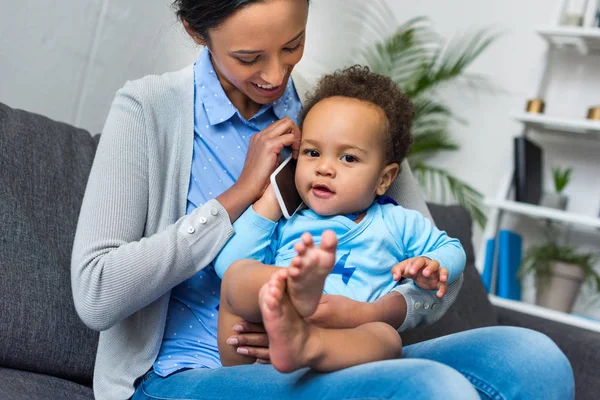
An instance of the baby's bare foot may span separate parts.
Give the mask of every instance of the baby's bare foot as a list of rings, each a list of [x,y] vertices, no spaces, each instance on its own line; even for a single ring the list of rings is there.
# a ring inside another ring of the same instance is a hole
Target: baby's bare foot
[[[300,368],[310,366],[310,360],[315,358],[315,349],[319,348],[314,344],[316,336],[311,334],[315,328],[307,324],[294,308],[286,291],[286,286],[288,271],[284,269],[273,274],[269,280],[261,289],[259,293],[259,303],[265,328],[269,337],[269,350],[271,363],[279,372],[291,372]]]
[[[326,277],[330,273],[334,266],[337,243],[337,239],[333,231],[325,231],[322,236],[319,248],[315,247],[312,237],[309,233],[303,234],[300,242],[296,243],[294,247],[298,254],[292,261],[288,269],[288,273],[287,286],[290,299],[295,308],[302,317],[310,317],[315,311],[321,297]]]

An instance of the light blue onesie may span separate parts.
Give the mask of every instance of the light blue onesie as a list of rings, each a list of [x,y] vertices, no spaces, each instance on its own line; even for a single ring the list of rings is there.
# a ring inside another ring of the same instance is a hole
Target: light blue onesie
[[[416,256],[424,256],[437,261],[450,272],[448,283],[455,281],[463,271],[466,261],[466,255],[459,241],[450,237],[432,225],[430,221],[418,212],[390,204],[381,204],[374,202],[363,219],[358,224],[345,216],[322,217],[309,209],[302,210],[289,220],[274,222],[260,216],[251,207],[233,224],[235,233],[214,261],[214,268],[221,278],[231,263],[239,259],[253,259],[268,265],[287,267],[296,254],[293,247],[305,231],[311,233],[316,244],[320,244],[321,234],[328,229],[333,230],[338,238],[335,267],[325,282],[324,293],[346,296],[358,301],[372,301],[390,292],[397,283],[392,279],[391,268],[398,262]]]

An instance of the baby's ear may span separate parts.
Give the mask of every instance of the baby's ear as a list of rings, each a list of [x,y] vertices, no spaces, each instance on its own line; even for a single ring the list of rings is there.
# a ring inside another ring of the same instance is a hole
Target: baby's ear
[[[394,181],[399,172],[400,168],[398,163],[393,163],[384,167],[381,172],[380,177],[379,184],[376,191],[377,195],[383,195],[391,185]]]

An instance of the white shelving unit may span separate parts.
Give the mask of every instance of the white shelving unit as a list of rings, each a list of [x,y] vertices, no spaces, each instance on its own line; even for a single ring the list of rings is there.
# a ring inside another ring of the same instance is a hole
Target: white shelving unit
[[[591,228],[600,228],[600,218],[592,217],[580,214],[563,211],[545,207],[508,200],[485,199],[484,204],[489,207],[498,209],[516,214],[524,215],[530,217],[539,219],[550,220]]]
[[[555,27],[549,26],[547,27],[540,27],[537,29],[537,33],[547,40],[550,45],[560,48],[565,47],[576,47],[580,53],[587,55],[593,55],[600,54],[600,29],[596,28],[568,27],[556,26]]]
[[[533,128],[560,132],[564,133],[585,135],[589,138],[600,139],[600,121],[596,121],[584,119],[566,118],[548,116],[543,114],[534,114],[523,112],[521,113],[512,113],[511,117],[516,120],[521,122],[527,126]]]
[[[536,316],[548,319],[589,330],[600,332],[600,324],[594,321],[588,320],[568,314],[552,310],[535,305],[502,298],[492,295],[488,296],[492,304],[501,307]]]
[[[514,172],[511,168],[505,177],[496,197],[485,199],[484,203],[490,210],[476,262],[477,269],[482,273],[484,268],[485,254],[488,240],[496,238],[504,215],[514,214],[541,220],[552,220],[583,230],[588,230],[600,235],[600,217],[558,210],[509,200],[512,190]],[[594,1],[589,1],[584,20],[584,27],[568,27],[560,25],[567,7],[567,0],[562,0],[556,12],[554,19],[555,25],[540,27],[535,31],[549,43],[549,51],[559,51],[575,47],[582,55],[600,55],[600,28],[592,27],[598,4]],[[512,118],[524,124],[524,136],[530,136],[532,131],[538,133],[556,133],[574,140],[589,139],[600,140],[600,121],[593,121],[583,118],[566,118],[558,116],[519,112],[510,114]],[[600,332],[600,322],[590,320],[518,301],[508,300],[495,296],[497,269],[497,259],[493,265],[490,299],[495,305]],[[550,66],[547,62],[538,87],[538,96],[544,97],[547,82],[546,78]],[[497,240],[494,254],[498,253]],[[543,141],[543,135],[538,135]]]

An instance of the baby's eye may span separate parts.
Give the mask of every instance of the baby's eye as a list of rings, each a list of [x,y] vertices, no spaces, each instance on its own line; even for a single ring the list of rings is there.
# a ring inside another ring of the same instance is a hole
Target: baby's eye
[[[345,162],[352,163],[357,162],[358,160],[357,158],[351,155],[347,154],[346,154],[342,156],[341,160]]]
[[[303,154],[307,155],[309,157],[317,157],[319,156],[319,152],[317,150],[311,149],[305,149],[303,152]]]

